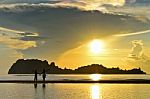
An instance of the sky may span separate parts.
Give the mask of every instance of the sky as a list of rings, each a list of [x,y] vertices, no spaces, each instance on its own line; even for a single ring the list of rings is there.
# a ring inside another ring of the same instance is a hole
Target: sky
[[[0,69],[0,74],[7,74],[8,70],[17,59],[36,59],[47,60],[50,64],[53,60],[60,68],[69,68],[74,69],[79,67],[77,66],[82,66],[92,64],[102,64],[109,68],[114,67],[118,67],[124,69],[140,68],[148,73],[150,73],[150,31],[150,0],[0,0]]]

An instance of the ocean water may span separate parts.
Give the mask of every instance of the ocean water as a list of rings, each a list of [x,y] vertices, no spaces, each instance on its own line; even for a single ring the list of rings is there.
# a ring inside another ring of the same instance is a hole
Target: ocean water
[[[43,85],[44,84],[37,84],[37,85],[36,89],[34,84],[18,83],[0,83],[0,99],[150,99],[150,84],[104,84],[98,84],[94,83],[90,84],[85,84],[65,83],[66,84],[59,83],[61,84],[50,83],[46,84],[44,88]],[[125,79],[150,79],[150,75],[101,75],[97,76],[89,75],[47,75],[47,80],[59,79],[60,80],[67,79],[71,79],[80,80],[84,79],[90,80],[88,79],[95,80],[97,80],[92,78],[93,77],[99,77],[99,79],[107,79],[111,80],[118,79],[116,80]],[[0,80],[10,79],[11,80],[19,79],[20,80],[28,79],[26,80],[33,79],[33,76],[31,75],[10,75],[8,76],[2,76],[1,75]],[[40,75],[39,78],[40,79],[41,79]]]
[[[47,75],[46,79],[49,80],[67,80],[65,79],[70,80],[95,80],[93,79],[100,80],[121,80],[136,79],[146,79],[144,80],[148,79],[148,80],[150,79],[150,75],[146,74],[148,75],[142,74],[115,74],[113,75],[99,74],[83,75],[79,74],[75,75],[70,74],[72,75],[60,75],[54,74],[50,74],[48,75]],[[24,74],[19,75],[2,75],[0,76],[0,80],[32,80],[34,79],[34,75],[32,74]],[[42,76],[40,75],[38,75],[38,79],[41,80],[42,80]]]

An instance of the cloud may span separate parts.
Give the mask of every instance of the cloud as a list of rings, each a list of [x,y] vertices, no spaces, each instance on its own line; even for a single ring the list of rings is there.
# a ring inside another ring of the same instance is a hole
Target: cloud
[[[148,54],[147,55],[145,51],[144,53],[143,45],[144,45],[142,40],[133,40],[132,42],[131,40],[132,46],[132,48],[130,54],[129,53],[128,57],[125,58],[125,62],[126,62],[128,66],[137,67],[143,68],[141,69],[145,71],[147,71],[145,72],[150,73],[150,68],[149,70],[150,62],[150,58]]]
[[[94,38],[102,38],[122,33],[126,34],[129,31],[133,32],[134,31],[138,31],[147,30],[149,25],[140,21],[139,21],[132,17],[124,15],[105,14],[99,11],[85,11],[75,8],[67,7],[69,8],[63,7],[50,7],[50,4],[46,5],[45,3],[43,4],[16,4],[16,6],[11,6],[15,8],[7,8],[8,5],[0,9],[1,16],[0,17],[0,25],[4,27],[10,28],[16,30],[20,30],[20,34],[16,33],[15,32],[15,37],[11,36],[11,39],[16,39],[22,41],[35,41],[36,43],[36,47],[29,47],[24,53],[27,55],[32,55],[34,52],[34,55],[41,56],[47,55],[48,52],[52,57],[57,57],[58,54],[65,52],[65,51],[70,49],[75,48],[81,44],[80,42],[90,40]],[[44,42],[44,44],[38,44],[37,45],[38,41]],[[17,8],[18,12],[14,12],[16,11]],[[21,32],[23,31],[27,31],[27,32]],[[28,31],[32,31],[30,32],[28,33]],[[43,53],[39,52],[43,51]],[[59,3],[55,4],[56,5]]]
[[[1,0],[0,3],[1,4],[6,4],[19,3],[37,3],[35,4],[40,3],[52,3],[61,2],[58,0]]]
[[[30,48],[34,48],[37,47],[37,42],[40,40],[36,39],[41,37],[37,34],[39,33],[25,32],[17,30],[13,30],[8,28],[0,27],[0,53],[1,51],[0,56],[1,56],[0,59],[0,63],[4,66],[1,66],[0,74],[5,74],[3,73],[7,74],[8,70],[14,61],[15,62],[17,59],[24,58],[24,53],[22,52]],[[28,38],[26,37],[30,38],[30,40],[25,39]],[[35,39],[31,39],[32,37]],[[43,40],[43,38],[40,39]]]
[[[103,12],[104,10],[104,13],[106,9],[103,7],[101,6],[108,4],[114,6],[123,6],[125,4],[125,0],[116,0],[118,1],[114,0],[61,0],[63,1],[58,4],[60,5],[73,6],[74,7],[81,8],[85,10],[98,10]]]
[[[36,47],[36,42],[34,41],[23,41],[15,39],[11,39],[10,37],[5,36],[1,36],[0,39],[0,44],[5,45],[13,49],[18,49],[16,50],[20,49],[18,50],[23,50],[27,49],[31,47]]]
[[[12,39],[16,39],[24,41],[44,41],[48,39],[50,39],[50,37],[46,36],[48,37],[43,36],[39,36],[39,34],[38,33],[26,32],[19,32],[21,33],[16,33],[20,36],[18,37],[12,37]]]
[[[18,33],[18,35],[25,36],[40,36],[36,33],[28,32],[21,32],[23,33]]]
[[[0,28],[0,36],[1,34],[0,39],[0,44],[3,45],[8,46],[10,48],[18,50],[23,50],[27,49],[31,47],[36,47],[36,42],[34,41],[25,41],[18,39],[20,36],[21,35],[26,35],[21,33],[20,35],[20,31],[13,30],[1,27]],[[14,39],[15,38],[17,39]]]
[[[150,2],[147,0],[143,0],[142,2],[138,0],[48,0],[26,1],[17,1],[17,0],[13,2],[9,0],[6,0],[7,3],[1,3],[0,5],[1,10],[13,12],[26,11],[27,9],[33,11],[31,10],[35,10],[33,8],[46,7],[50,7],[57,8],[61,7],[66,8],[77,8],[81,10],[91,11],[95,10],[103,12],[103,13],[116,14],[121,15],[119,14],[126,15],[130,15],[134,17],[138,20],[145,22],[150,21],[150,12],[149,14],[150,6]]]
[[[43,4],[42,0],[41,3],[39,0],[39,3],[32,1],[32,4],[31,2],[27,2],[26,0],[26,2],[22,1],[21,3],[21,1],[17,2],[14,2],[6,1],[10,3],[1,3],[1,4],[0,8],[5,11],[13,11],[17,12],[19,11],[23,11],[27,10],[25,8],[28,8],[29,11],[30,10],[31,10],[33,9],[29,9],[29,8],[30,6],[30,8],[33,7],[36,8],[44,6],[49,7],[62,7],[66,8],[70,7],[77,8],[83,10],[98,10],[102,12],[108,13],[106,8],[102,5],[106,5],[109,4],[107,5],[118,6],[123,6],[125,4],[125,0],[116,0],[118,1],[114,0],[61,0],[57,1],[45,2]]]
[[[142,31],[131,33],[121,34],[113,35],[116,36],[130,36],[143,34],[150,33],[150,30],[144,30],[146,31]]]
[[[150,57],[144,53],[143,45],[144,45],[142,40],[133,40],[132,42],[131,40],[132,46],[132,48],[130,54],[128,56],[129,59],[132,59],[136,61],[137,59],[137,61],[146,62],[146,63],[150,61]]]
[[[107,9],[110,13],[111,12],[115,14],[122,14],[129,15],[134,17],[138,20],[140,20],[140,21],[149,23],[150,21],[150,0],[128,0],[124,6],[120,7],[116,7],[108,6]]]
[[[137,59],[137,60],[142,58],[143,54],[143,44],[141,40],[133,40],[132,42],[133,48],[132,46],[132,50],[128,57],[133,59]]]

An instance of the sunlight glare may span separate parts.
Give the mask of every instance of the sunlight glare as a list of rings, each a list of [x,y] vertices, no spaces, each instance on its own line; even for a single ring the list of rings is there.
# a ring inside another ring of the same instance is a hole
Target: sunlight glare
[[[89,46],[91,51],[93,54],[97,54],[101,52],[103,48],[103,44],[104,45],[102,41],[95,39],[92,41],[91,41]]]
[[[97,85],[92,85],[91,88],[91,95],[92,99],[102,99],[101,92],[99,91],[101,91],[99,86]]]
[[[90,80],[91,79],[95,81],[97,81],[101,79],[101,74],[91,74],[90,76]]]

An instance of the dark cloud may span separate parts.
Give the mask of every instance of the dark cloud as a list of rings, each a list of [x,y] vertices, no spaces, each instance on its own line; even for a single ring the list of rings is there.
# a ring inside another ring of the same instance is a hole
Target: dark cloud
[[[150,0],[135,0],[134,4],[135,3],[144,4],[150,4]]]
[[[20,32],[22,33],[17,33],[18,35],[23,36],[36,36],[36,34],[31,32]]]
[[[24,36],[26,37],[13,38],[11,39],[18,39],[24,41],[47,41],[45,40],[49,39],[49,37],[45,37],[35,36]]]
[[[39,36],[39,34],[30,32],[20,32],[22,33],[17,33],[19,36],[12,39],[17,39],[25,41],[42,41],[48,39],[50,39],[50,37],[46,36],[48,37],[44,36],[46,37],[42,36]]]
[[[41,3],[51,3],[51,4],[60,2],[61,1],[51,0],[1,0],[0,3],[2,4],[6,4],[19,3],[32,3],[36,4]]]

